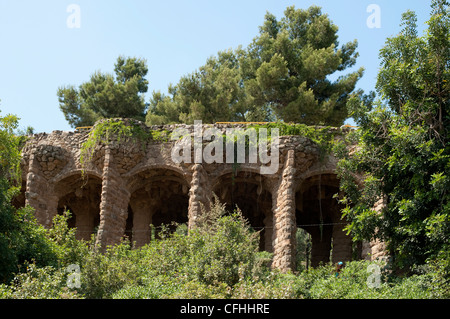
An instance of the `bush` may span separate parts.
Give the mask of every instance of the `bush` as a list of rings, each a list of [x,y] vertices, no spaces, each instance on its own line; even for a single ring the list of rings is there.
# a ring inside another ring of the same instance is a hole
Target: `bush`
[[[138,249],[133,249],[127,240],[108,248],[102,254],[93,242],[76,241],[75,230],[67,228],[68,213],[55,217],[53,229],[39,234],[49,236],[44,242],[57,257],[56,266],[28,262],[20,268],[10,285],[0,285],[0,298],[110,298],[119,299],[200,298],[279,299],[300,298],[304,299],[343,298],[361,299],[378,298],[449,298],[449,259],[446,251],[426,265],[417,267],[413,276],[399,277],[390,272],[384,263],[377,263],[382,270],[379,288],[368,288],[367,281],[369,276],[368,267],[374,262],[362,261],[348,262],[337,278],[333,264],[328,264],[296,273],[282,273],[269,267],[272,255],[266,252],[259,252],[257,242],[258,234],[251,230],[239,211],[228,213],[221,204],[213,204],[210,212],[202,214],[196,227],[188,232],[186,225],[179,225],[172,233],[167,226],[160,235],[162,239],[153,241]],[[80,265],[79,277],[81,286],[77,288],[68,288],[69,273],[66,267],[72,263]],[[46,251],[30,247],[30,251]]]
[[[161,234],[162,239],[153,241],[138,250],[131,251],[135,259],[135,264],[139,264],[141,277],[138,285],[129,284],[112,294],[113,298],[225,298],[231,297],[233,286],[242,281],[258,280],[265,276],[266,266],[271,258],[271,254],[258,252],[258,234],[251,230],[239,211],[227,213],[223,205],[216,202],[208,212],[204,212],[198,220],[196,227],[190,230],[188,236],[186,225],[178,225],[174,234],[164,230]],[[100,267],[91,267],[97,269]]]
[[[256,255],[258,251],[258,234],[252,231],[247,223],[242,216],[241,212],[237,211],[227,216],[224,207],[219,204],[215,204],[210,213],[203,213],[205,220],[200,222],[198,226],[192,230],[188,237],[188,253],[183,271],[187,273],[191,273],[194,278],[200,282],[209,285],[218,282],[224,283],[231,287],[243,278],[252,275],[256,260]]]
[[[56,267],[58,262],[57,254],[55,252],[55,245],[51,242],[47,236],[46,230],[43,226],[38,224],[34,216],[34,211],[29,207],[18,209],[13,208],[9,203],[2,203],[0,197],[0,227],[2,231],[0,234],[0,252],[1,256],[0,263],[0,283],[8,283],[21,268],[20,266],[28,262],[34,262],[38,267],[51,266]]]
[[[165,299],[169,298],[177,293],[181,290],[184,284],[179,278],[163,275],[158,275],[156,276],[149,276],[143,279],[142,285],[128,285],[123,288],[112,295],[112,299]]]
[[[414,276],[402,278],[392,277],[386,270],[381,272],[380,279],[380,287],[370,288],[367,282],[372,273],[368,271],[368,266],[375,262],[361,261],[348,262],[337,278],[332,271],[315,279],[311,286],[308,298],[319,299],[398,299],[406,298],[408,299],[419,298],[430,298],[425,276]],[[382,270],[386,264],[379,263],[376,263]],[[332,270],[331,266],[327,269]]]
[[[298,277],[292,274],[283,274],[277,271],[267,272],[266,277],[260,277],[256,280],[249,278],[240,282],[234,286],[233,291],[232,298],[243,299],[290,299],[299,298],[298,287],[297,288],[298,281]]]
[[[37,267],[36,264],[27,264],[25,272],[17,274],[10,286],[3,285],[0,289],[0,297],[10,299],[67,299],[80,298],[76,291],[68,288],[67,285],[68,274],[63,270],[54,268],[50,266],[42,267]]]
[[[190,230],[189,235],[183,230],[186,226],[182,226],[173,234],[163,235],[163,239],[159,241],[153,241],[141,249],[149,271],[158,275],[170,275],[185,278],[187,282],[191,282],[208,285],[214,285],[223,283],[231,287],[243,278],[252,275],[258,267],[262,267],[258,253],[257,234],[251,230],[239,211],[228,214],[222,204],[214,204],[210,212],[204,212],[195,228]]]
[[[99,253],[99,247],[92,246],[81,264],[81,291],[88,299],[110,298],[118,291],[128,285],[138,285],[142,284],[141,278],[143,277],[143,267],[139,267],[139,261],[135,252],[131,250],[129,241],[123,241],[122,243],[108,248],[105,253]]]
[[[58,259],[58,263],[60,267],[66,267],[72,264],[76,264],[81,265],[89,252],[89,247],[94,245],[94,239],[92,238],[91,242],[84,242],[86,241],[76,239],[76,228],[68,228],[68,221],[71,216],[71,211],[66,211],[61,215],[56,215],[53,219],[51,228],[47,230],[48,232],[48,237],[54,245],[54,251]]]

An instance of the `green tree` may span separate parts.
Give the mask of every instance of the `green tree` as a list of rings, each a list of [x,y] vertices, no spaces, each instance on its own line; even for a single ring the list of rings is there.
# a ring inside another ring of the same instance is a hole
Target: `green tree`
[[[450,207],[450,177],[448,173],[450,169],[450,92],[449,88],[450,64],[450,34],[449,3],[444,0],[433,0],[431,16],[426,34],[420,37],[417,33],[415,13],[410,11],[403,14],[400,34],[387,40],[386,44],[380,52],[381,64],[376,87],[382,99],[372,106],[356,98],[350,99],[349,106],[359,128],[352,137],[358,142],[351,155],[342,146],[338,151],[340,157],[339,172],[342,179],[342,189],[348,194],[342,199],[347,206],[344,212],[352,221],[350,229],[357,239],[367,239],[378,238],[386,242],[397,266],[407,268],[415,264],[421,264],[438,255],[443,256],[449,261]],[[381,212],[374,211],[373,206],[381,198],[387,203]],[[363,178],[364,188],[357,188],[354,173],[359,173]]]
[[[322,13],[320,7],[312,6],[306,10],[296,9],[292,7],[287,8],[283,18],[279,21],[271,14],[267,12],[264,24],[260,28],[260,33],[250,45],[247,51],[247,58],[243,61],[242,68],[243,77],[246,81],[247,89],[258,105],[269,105],[277,117],[283,120],[311,124],[342,125],[347,116],[346,104],[349,94],[354,90],[356,83],[363,75],[363,67],[355,72],[339,77],[333,82],[327,78],[331,74],[344,70],[355,65],[357,56],[357,41],[350,42],[339,48],[337,32],[339,28],[331,22],[326,14]]]
[[[239,67],[239,57],[243,50],[229,51],[218,52],[218,56],[209,58],[204,66],[200,67],[197,71],[182,77],[176,86],[169,85],[169,96],[156,92],[153,93],[153,97],[150,102],[150,109],[147,115],[147,123],[152,124],[162,124],[183,122],[190,123],[199,119],[207,123],[213,123],[219,121],[244,121],[251,117],[252,106],[244,102],[247,101],[241,79]]]
[[[93,125],[98,120],[104,118],[124,117],[137,119],[144,121],[147,107],[142,94],[148,91],[148,82],[145,78],[148,72],[148,68],[145,60],[134,58],[127,58],[120,56],[116,61],[114,70],[115,76],[111,74],[105,74],[98,71],[91,75],[90,81],[81,84],[78,89],[73,86],[60,87],[57,92],[60,108],[64,114],[66,119],[72,127],[85,126]]]
[[[11,205],[12,200],[17,194],[20,189],[18,185],[21,185],[20,156],[20,147],[23,137],[15,135],[14,132],[18,126],[18,120],[16,116],[12,115],[7,115],[0,118],[0,257],[0,282],[7,282],[12,279],[13,273],[19,271],[19,266],[28,261],[34,260],[37,265],[41,265],[56,264],[56,256],[53,251],[53,245],[47,240],[45,229],[37,223],[32,209],[28,207],[17,209]]]
[[[279,22],[274,15],[267,13],[259,34],[247,48],[219,52],[216,57],[212,57],[198,70],[181,78],[177,85],[169,87],[169,96],[154,91],[147,117],[147,123],[154,124],[177,122],[192,122],[195,118],[210,123],[217,121],[263,121],[280,120],[311,124],[341,125],[348,116],[346,105],[349,96],[355,89],[356,84],[363,74],[363,68],[349,74],[340,76],[332,82],[327,76],[343,71],[355,65],[358,54],[356,40],[339,47],[337,32],[339,28],[332,23],[319,7],[313,6],[306,10],[288,7],[283,18]]]

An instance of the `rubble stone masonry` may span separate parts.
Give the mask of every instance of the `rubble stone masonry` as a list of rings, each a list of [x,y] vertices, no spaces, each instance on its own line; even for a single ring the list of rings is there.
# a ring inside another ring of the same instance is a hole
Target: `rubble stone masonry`
[[[273,267],[286,271],[295,268],[296,252],[296,231],[301,227],[311,235],[313,244],[311,260],[313,266],[330,260],[334,262],[350,260],[352,256],[352,241],[342,230],[346,223],[341,218],[339,205],[332,195],[339,191],[339,182],[335,174],[336,160],[332,154],[323,159],[319,155],[319,148],[309,139],[302,136],[280,136],[278,171],[267,176],[260,173],[261,162],[233,164],[227,163],[175,163],[170,156],[175,140],[149,138],[142,144],[133,139],[113,140],[109,143],[99,143],[88,162],[81,162],[82,149],[91,131],[71,132],[55,131],[48,134],[42,133],[31,136],[22,152],[23,192],[26,203],[34,207],[37,220],[47,227],[51,227],[53,216],[68,209],[73,214],[69,224],[77,228],[77,238],[88,239],[94,234],[99,245],[104,247],[118,243],[126,235],[139,247],[158,237],[159,226],[173,222],[186,223],[191,229],[204,209],[208,209],[214,194],[231,209],[238,206],[253,228],[260,231],[261,239],[260,249],[273,252]],[[362,243],[359,255],[368,259],[382,255],[382,249],[375,243]],[[193,125],[172,125],[147,127],[140,125],[147,131],[166,133],[181,127],[193,133]],[[244,124],[217,124],[212,126],[223,132],[228,128],[247,128]]]

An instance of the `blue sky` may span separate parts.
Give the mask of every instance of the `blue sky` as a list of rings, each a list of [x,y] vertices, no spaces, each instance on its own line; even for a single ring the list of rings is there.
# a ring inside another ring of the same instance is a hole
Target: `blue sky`
[[[94,71],[113,72],[114,64],[119,55],[134,56],[146,59],[149,67],[149,91],[146,95],[147,102],[153,90],[166,92],[170,83],[177,83],[181,76],[192,72],[205,63],[206,59],[219,51],[248,45],[258,33],[258,27],[262,24],[267,10],[280,19],[287,6],[305,9],[314,4],[319,6],[339,28],[339,40],[341,44],[357,39],[359,44],[358,51],[360,55],[356,68],[364,66],[367,72],[357,86],[367,91],[374,90],[379,63],[378,54],[387,37],[396,35],[400,29],[401,14],[410,8],[417,13],[419,30],[422,35],[430,10],[430,0],[314,0],[258,0],[196,1],[166,0],[162,1],[126,0],[0,0],[0,108],[2,116],[8,113],[16,114],[20,119],[20,127],[33,126],[36,132],[50,132],[54,130],[72,130],[60,110],[56,94],[58,87],[66,85],[78,85],[87,80]],[[366,21],[373,12],[366,12],[370,4],[376,4],[380,9],[381,28],[369,28]],[[68,28],[67,20],[71,13],[66,10],[73,3],[80,8],[80,28]]]

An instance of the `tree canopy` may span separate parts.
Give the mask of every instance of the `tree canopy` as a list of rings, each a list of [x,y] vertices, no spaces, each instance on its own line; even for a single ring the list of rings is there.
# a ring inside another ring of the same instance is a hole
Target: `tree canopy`
[[[61,111],[64,113],[66,119],[72,127],[85,126],[93,125],[98,120],[104,118],[124,117],[137,119],[144,122],[147,107],[142,94],[148,91],[148,82],[145,78],[148,72],[148,68],[145,60],[136,58],[127,58],[120,56],[115,64],[114,71],[116,75],[102,73],[98,71],[91,75],[90,81],[83,83],[77,88],[71,85],[59,88],[57,93]]]
[[[423,263],[430,258],[445,257],[449,262],[450,216],[450,143],[450,92],[449,88],[450,74],[450,26],[449,3],[444,0],[432,0],[432,12],[425,35],[419,36],[417,30],[417,19],[414,12],[408,11],[403,14],[400,34],[387,40],[380,52],[381,66],[378,76],[376,88],[382,98],[372,106],[356,98],[350,99],[349,106],[359,128],[351,138],[358,143],[351,154],[340,147],[339,173],[342,179],[341,188],[347,193],[342,202],[348,205],[344,213],[351,221],[350,229],[357,239],[380,239],[385,242],[397,265],[406,268]],[[372,208],[378,200],[384,200],[385,206],[381,212],[377,212]],[[363,178],[363,188],[358,188],[354,173],[359,173]]]
[[[259,27],[259,34],[247,48],[223,51],[208,59],[206,63],[193,73],[183,76],[177,84],[169,86],[168,95],[157,92],[153,93],[147,117],[147,124],[162,124],[184,122],[192,122],[197,119],[207,123],[221,121],[266,121],[279,120],[309,124],[341,125],[348,116],[346,104],[350,94],[354,93],[356,84],[363,74],[363,68],[339,77],[332,81],[328,76],[355,66],[357,56],[357,40],[339,46],[337,31],[338,27],[331,22],[327,15],[322,13],[319,7],[313,6],[306,10],[296,9],[292,6],[285,10],[284,17],[279,20],[272,14],[267,13],[263,25]]]

